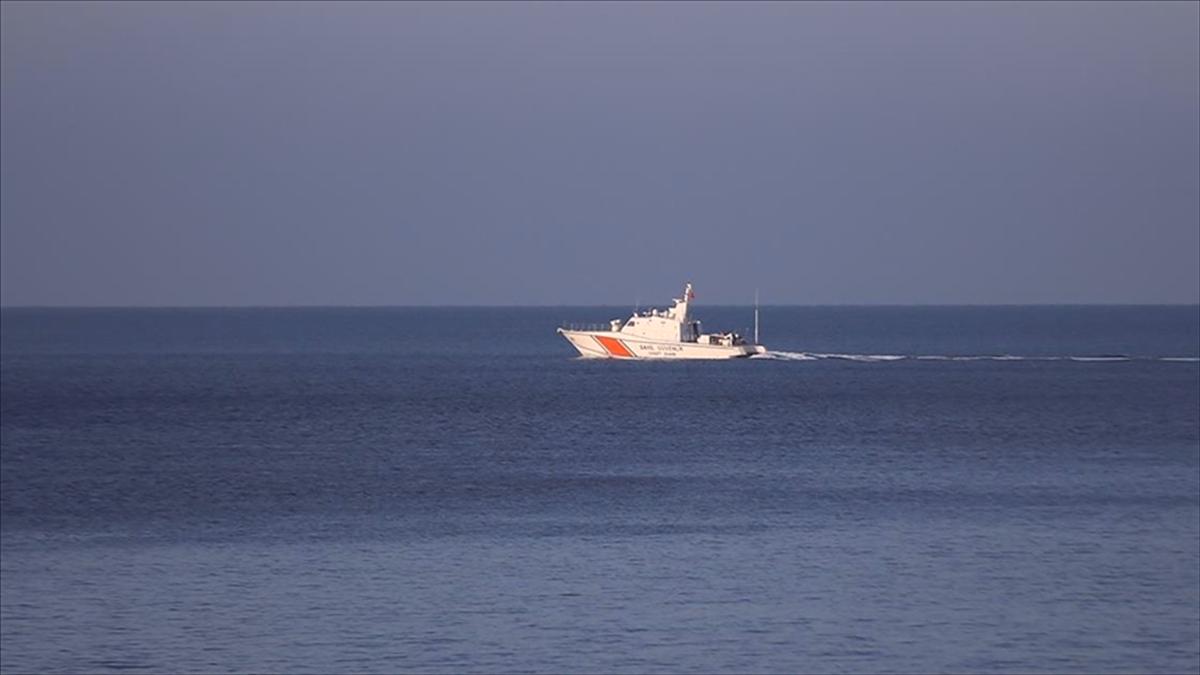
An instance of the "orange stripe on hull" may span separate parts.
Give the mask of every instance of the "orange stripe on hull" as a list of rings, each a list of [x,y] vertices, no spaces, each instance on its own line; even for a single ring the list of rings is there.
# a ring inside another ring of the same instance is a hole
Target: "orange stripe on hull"
[[[613,356],[623,358],[636,358],[634,354],[619,340],[608,336],[593,336],[608,353]]]

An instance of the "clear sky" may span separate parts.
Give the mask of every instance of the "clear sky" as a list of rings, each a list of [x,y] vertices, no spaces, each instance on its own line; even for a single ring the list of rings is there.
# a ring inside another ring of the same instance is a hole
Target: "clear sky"
[[[595,3],[6,3],[0,5],[2,96],[0,100],[0,303],[7,305],[201,305],[662,304],[691,279],[701,303],[749,303],[756,287],[771,304],[1200,302],[1200,3]]]

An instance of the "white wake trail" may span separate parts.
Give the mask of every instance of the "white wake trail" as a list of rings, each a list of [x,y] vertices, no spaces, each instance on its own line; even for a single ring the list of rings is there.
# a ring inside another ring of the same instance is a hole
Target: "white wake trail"
[[[768,352],[753,355],[749,358],[756,359],[780,360],[793,361],[808,361],[817,360],[817,357],[801,352],[768,351]]]
[[[755,358],[792,361],[813,361],[831,359],[864,362],[892,361],[905,359],[910,357],[903,355],[882,355],[860,354],[823,353],[772,351],[750,357]]]
[[[830,359],[845,360],[861,362],[882,362],[903,360],[910,357],[903,355],[879,354],[855,354],[833,353],[816,353],[812,355],[819,359]]]
[[[916,355],[870,354],[769,351],[764,353],[755,355],[750,358],[787,361],[806,361],[839,360],[868,363],[902,361],[900,360],[965,362],[976,361],[1002,361],[1006,362],[1035,361],[1068,361],[1084,363],[1110,363],[1136,361],[1148,361],[1193,363],[1200,362],[1200,357],[1138,357],[1118,354],[1106,355],[1044,355],[1028,356],[1001,354],[997,355]]]

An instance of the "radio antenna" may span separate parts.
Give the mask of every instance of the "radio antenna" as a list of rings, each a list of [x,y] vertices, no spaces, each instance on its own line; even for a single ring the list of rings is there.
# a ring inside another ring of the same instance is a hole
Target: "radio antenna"
[[[759,345],[759,292],[756,288],[755,295],[754,327],[754,343]]]

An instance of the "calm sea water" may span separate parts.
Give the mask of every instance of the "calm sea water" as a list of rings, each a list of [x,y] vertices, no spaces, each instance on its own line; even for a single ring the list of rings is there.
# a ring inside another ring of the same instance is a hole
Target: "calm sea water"
[[[724,363],[634,363],[581,361],[553,329],[562,321],[602,321],[626,313],[616,308],[456,309],[7,310],[0,313],[0,669],[16,671],[875,672],[1198,672],[1200,652],[1200,307],[767,308],[762,337],[777,357]],[[698,308],[709,328],[749,328],[749,309]]]

